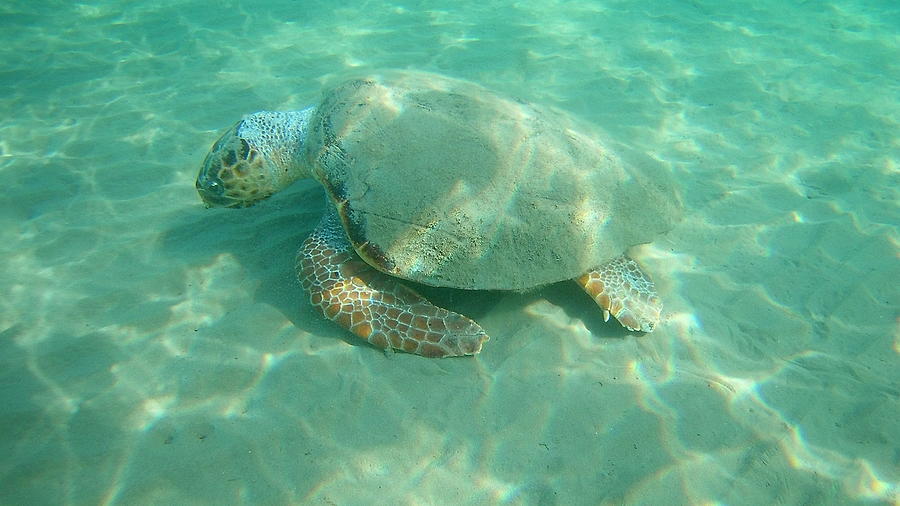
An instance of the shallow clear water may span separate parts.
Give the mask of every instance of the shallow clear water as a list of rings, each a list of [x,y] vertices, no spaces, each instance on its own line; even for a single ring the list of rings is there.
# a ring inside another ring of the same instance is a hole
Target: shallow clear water
[[[234,503],[393,504],[841,504],[900,501],[900,406],[898,382],[898,174],[900,170],[900,11],[894,2],[693,1],[387,2],[171,2],[7,2],[0,6],[0,171],[6,186],[0,205],[0,403],[0,504],[219,504]],[[653,334],[633,335],[603,316],[575,285],[565,283],[526,293],[427,291],[433,301],[475,318],[493,336],[477,358],[438,360],[379,352],[314,313],[294,280],[293,254],[325,205],[316,183],[304,182],[256,207],[241,211],[203,209],[192,185],[200,162],[219,131],[247,112],[298,108],[314,102],[333,77],[383,68],[412,68],[468,79],[515,97],[563,109],[600,126],[617,143],[670,169],[681,184],[687,213],[676,229],[634,253],[656,280],[666,306],[663,323]]]

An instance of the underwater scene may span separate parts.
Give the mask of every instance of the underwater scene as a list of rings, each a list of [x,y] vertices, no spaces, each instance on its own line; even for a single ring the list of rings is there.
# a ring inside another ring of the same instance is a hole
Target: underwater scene
[[[0,175],[6,185],[0,207],[0,505],[403,504],[621,505],[900,504],[900,4],[887,0],[590,1],[286,0],[6,1],[0,7]],[[295,111],[285,115],[245,116],[258,111]]]

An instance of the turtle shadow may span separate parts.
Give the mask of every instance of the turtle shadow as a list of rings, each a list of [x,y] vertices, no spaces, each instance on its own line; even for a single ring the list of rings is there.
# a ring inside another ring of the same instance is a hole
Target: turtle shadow
[[[581,289],[572,281],[564,281],[546,286],[534,293],[553,305],[560,308],[568,317],[582,322],[591,335],[599,339],[624,339],[636,333],[625,329],[615,318],[610,317],[608,321],[604,321],[603,310]]]
[[[279,312],[297,328],[318,336],[338,338],[352,345],[371,346],[322,316],[310,303],[297,278],[295,266],[296,254],[303,241],[314,229],[324,212],[326,203],[321,188],[314,180],[298,181],[289,188],[252,207],[241,209],[207,209],[198,203],[195,212],[183,213],[161,237],[162,248],[169,258],[177,259],[192,271],[207,269],[216,275],[216,265],[232,262],[238,265],[254,302],[269,305]],[[428,286],[404,280],[404,284],[421,294],[434,304],[464,315],[477,321],[502,300],[503,292],[477,291]],[[241,284],[233,289],[245,289]]]
[[[253,301],[273,307],[297,328],[314,335],[339,339],[353,345],[370,346],[323,317],[310,303],[296,276],[295,258],[302,241],[313,231],[326,208],[320,185],[311,180],[298,182],[290,188],[255,206],[244,209],[207,209],[198,203],[195,212],[184,213],[162,236],[162,247],[169,258],[177,258],[190,270],[209,268],[215,276],[217,263],[237,262]],[[560,308],[571,318],[582,321],[591,334],[600,338],[624,338],[631,334],[613,319],[604,323],[602,312],[590,298],[572,282],[561,282],[523,293],[504,291],[468,290],[429,286],[409,281],[402,282],[436,305],[464,315],[478,322],[487,317],[502,301],[512,296],[524,307],[540,298]]]
[[[216,265],[234,263],[240,267],[241,275],[253,291],[252,300],[272,306],[303,330],[316,331],[315,327],[307,327],[304,323],[319,317],[308,303],[296,276],[295,265],[296,253],[304,239],[312,232],[323,213],[325,204],[321,188],[312,180],[297,183],[290,188],[255,206],[243,209],[207,209],[198,203],[195,212],[186,213],[161,236],[162,248],[170,258],[177,258],[191,270],[209,269],[214,277]]]

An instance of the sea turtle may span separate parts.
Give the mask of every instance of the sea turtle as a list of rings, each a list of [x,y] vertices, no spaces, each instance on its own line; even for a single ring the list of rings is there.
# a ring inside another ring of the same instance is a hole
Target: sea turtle
[[[297,271],[312,304],[329,318],[381,349],[397,349],[433,358],[477,354],[489,335],[471,319],[434,305],[396,278],[429,285],[468,289],[523,290],[567,279],[575,280],[600,306],[607,320],[611,314],[630,330],[651,332],[660,320],[661,303],[650,278],[625,253],[630,246],[647,242],[670,227],[679,209],[665,174],[627,166],[598,140],[600,135],[567,114],[501,96],[475,83],[423,72],[387,71],[344,82],[327,90],[319,104],[299,111],[253,113],[236,122],[211,148],[196,179],[196,188],[207,206],[246,207],[268,197],[298,179],[312,177],[324,187],[327,198],[326,214],[298,251]]]

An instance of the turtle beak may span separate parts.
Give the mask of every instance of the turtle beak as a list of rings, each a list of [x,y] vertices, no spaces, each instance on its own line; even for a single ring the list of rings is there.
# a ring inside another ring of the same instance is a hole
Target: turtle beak
[[[207,208],[218,207],[230,207],[230,199],[214,193],[214,192],[207,189],[198,187],[198,192],[202,200]]]
[[[242,207],[239,201],[224,195],[224,185],[220,179],[216,176],[210,175],[209,171],[202,171],[198,176],[195,186],[201,199],[207,208],[218,207]]]

